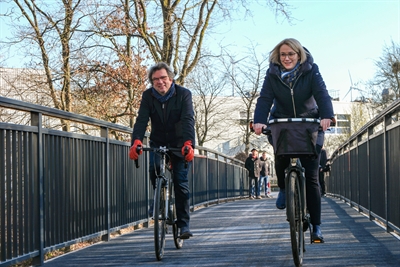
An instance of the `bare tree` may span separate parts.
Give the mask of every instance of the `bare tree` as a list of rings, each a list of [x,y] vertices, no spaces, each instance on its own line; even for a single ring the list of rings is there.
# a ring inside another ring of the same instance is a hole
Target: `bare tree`
[[[15,5],[11,11],[6,14],[10,19],[15,20],[20,17],[25,19],[14,25],[16,36],[8,43],[21,47],[23,52],[30,59],[27,71],[31,71],[32,68],[41,70],[46,80],[40,79],[29,83],[36,83],[41,82],[41,88],[45,88],[52,100],[52,107],[71,112],[76,112],[116,123],[132,126],[141,94],[146,87],[146,68],[138,51],[133,51],[131,41],[136,29],[130,25],[126,15],[130,11],[115,8],[112,13],[105,16],[97,9],[98,5],[89,1],[74,1],[60,0],[49,2],[26,0],[11,0]],[[115,35],[100,35],[96,25],[102,25],[104,32],[113,32]],[[62,121],[63,129],[69,131],[70,127],[67,121]],[[125,7],[129,7],[129,1],[125,1]]]
[[[224,64],[226,70],[232,82],[235,92],[240,96],[242,103],[240,108],[241,118],[239,122],[241,128],[243,132],[242,140],[245,147],[245,153],[248,154],[250,149],[251,141],[250,121],[252,121],[254,113],[255,104],[261,90],[268,64],[268,55],[258,55],[256,52],[256,45],[251,45],[248,50],[248,56],[243,60],[237,61],[231,55],[228,62]],[[233,68],[232,64],[235,64],[234,71],[231,71]]]
[[[118,2],[105,0],[107,1],[97,1],[95,5],[88,5],[85,13],[90,15],[91,20],[91,24],[84,32],[89,35],[88,42],[92,45],[91,51],[96,51],[96,58],[87,58],[80,66],[80,74],[88,78],[82,79],[83,83],[79,83],[79,90],[83,99],[96,109],[97,116],[95,116],[114,123],[120,123],[133,127],[142,92],[146,89],[147,84],[147,79],[145,59],[146,49],[141,49],[139,45],[134,45],[134,39],[138,34],[138,30],[136,26],[132,24],[129,18],[131,11],[130,1],[124,0]]]
[[[214,67],[215,65],[209,61],[205,61],[200,63],[197,67],[187,78],[187,85],[193,92],[195,116],[195,128],[198,146],[202,146],[207,142],[213,139],[218,139],[221,135],[221,134],[228,129],[220,128],[221,124],[217,125],[222,118],[225,117],[228,111],[220,106],[225,102],[225,98],[220,96],[226,88],[228,82],[224,74]]]
[[[71,40],[82,16],[78,15],[81,2],[80,0],[74,1],[63,0],[59,2],[40,2],[33,0],[12,0],[16,8],[9,15],[13,20],[17,21],[23,19],[26,23],[17,24],[15,27],[17,29],[15,37],[11,44],[18,44],[23,48],[27,56],[31,58],[30,67],[44,70],[46,81],[45,85],[53,102],[54,107],[66,111],[72,111],[71,80],[71,75],[72,71],[70,62],[73,55],[71,51]],[[62,121],[64,131],[69,129],[69,123],[66,121]]]
[[[376,62],[375,60],[376,72],[375,76],[373,80],[369,81],[368,85],[372,99],[372,103],[377,111],[382,110],[394,101],[400,98],[400,44],[396,43],[392,40],[390,45],[386,45],[383,49],[382,55]]]
[[[176,82],[183,85],[188,74],[194,70],[202,55],[202,49],[207,31],[214,26],[227,20],[231,20],[234,12],[245,9],[245,13],[252,13],[246,8],[250,0],[230,1],[206,0],[162,1],[164,0],[152,1],[137,0],[133,1],[134,11],[129,18],[132,23],[138,30],[138,38],[142,39],[155,62],[163,61],[171,65],[177,75]],[[284,0],[269,0],[265,3],[278,14],[290,20],[290,14],[287,6]]]

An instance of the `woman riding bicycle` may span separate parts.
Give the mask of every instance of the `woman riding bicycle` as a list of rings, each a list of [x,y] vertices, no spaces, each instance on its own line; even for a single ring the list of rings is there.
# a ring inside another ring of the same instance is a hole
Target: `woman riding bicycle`
[[[151,123],[150,146],[153,147],[165,146],[169,148],[182,148],[182,153],[169,153],[169,157],[172,165],[176,203],[177,217],[177,224],[180,229],[180,239],[187,239],[192,236],[189,225],[190,217],[190,213],[189,196],[190,192],[187,174],[194,156],[195,137],[194,124],[194,115],[191,91],[174,83],[173,79],[175,74],[166,63],[161,62],[149,68],[148,78],[152,86],[151,88],[143,92],[142,98],[136,121],[133,129],[132,138],[132,146],[129,153],[131,159],[136,160],[142,151],[137,153],[137,147],[142,145],[142,141],[150,119]],[[154,162],[159,163],[158,159],[154,160],[154,156],[150,154],[150,161],[149,174],[154,190],[155,186],[155,177]]]
[[[322,131],[318,131],[317,150],[318,154],[322,148],[324,132],[330,125],[331,120],[334,116],[332,102],[318,68],[308,50],[303,47],[297,39],[290,38],[280,41],[270,53],[270,65],[265,78],[256,106],[254,114],[254,130],[257,135],[261,134],[263,128],[267,126],[267,120],[274,118],[321,118],[321,124]],[[318,172],[319,162],[319,158],[300,157],[302,165],[305,169],[307,206],[310,214],[310,219],[313,226],[313,231],[312,236],[313,240],[318,240],[323,241],[323,238],[320,227],[321,221],[321,199],[319,183],[318,182],[319,176]],[[281,157],[275,157],[275,167],[278,180],[278,185],[280,189],[276,203],[277,209],[286,209],[285,198],[285,175],[284,170],[289,164],[289,158]]]

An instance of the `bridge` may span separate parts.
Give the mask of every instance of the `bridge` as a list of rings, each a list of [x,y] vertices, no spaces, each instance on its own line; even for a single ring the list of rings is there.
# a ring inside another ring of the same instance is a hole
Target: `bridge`
[[[214,151],[200,147],[188,180],[191,188],[192,228],[195,237],[186,241],[182,250],[174,249],[171,240],[167,240],[168,247],[162,262],[156,262],[153,250],[151,220],[146,213],[152,195],[146,175],[147,157],[141,157],[141,168],[136,169],[128,157],[130,128],[113,124],[87,117],[0,97],[1,118],[7,115],[15,120],[0,123],[0,164],[0,189],[2,193],[0,200],[0,266],[8,266],[27,261],[32,265],[73,266],[80,264],[91,266],[179,265],[184,266],[292,266],[289,233],[284,211],[274,208],[275,199],[248,200],[247,173],[241,162]],[[399,145],[400,127],[399,116],[400,102],[395,102],[354,135],[332,155],[332,170],[327,180],[329,198],[323,198],[322,228],[326,243],[306,245],[305,266],[400,266],[400,203],[398,195],[400,191]],[[48,261],[44,257],[55,250],[66,249],[81,242],[95,239],[103,241],[89,247]],[[113,238],[113,234],[126,229],[135,229],[130,233]],[[68,123],[69,132],[62,131]]]

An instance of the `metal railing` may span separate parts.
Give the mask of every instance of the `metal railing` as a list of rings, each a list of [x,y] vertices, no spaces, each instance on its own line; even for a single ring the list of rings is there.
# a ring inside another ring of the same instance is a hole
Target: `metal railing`
[[[368,123],[335,151],[331,157],[332,167],[330,174],[326,179],[327,192],[342,199],[362,212],[367,214],[371,220],[377,220],[385,226],[387,232],[395,232],[400,233],[400,200],[399,196],[400,188],[400,100],[395,102]]]
[[[141,225],[148,226],[149,219],[147,210],[153,194],[148,177],[148,158],[144,156],[140,157],[140,168],[136,168],[134,162],[128,159],[130,144],[129,139],[132,129],[92,118],[2,97],[0,97],[0,152],[0,229],[0,266],[9,266],[32,258],[34,266],[43,264],[45,254],[54,250],[64,248],[83,241],[98,238],[106,241],[110,239],[110,234],[124,228]],[[196,154],[189,177],[189,185],[191,189],[191,209],[198,207],[248,196],[248,178],[242,162],[209,149],[200,147],[204,156]],[[69,121],[74,132],[61,131],[64,121]]]

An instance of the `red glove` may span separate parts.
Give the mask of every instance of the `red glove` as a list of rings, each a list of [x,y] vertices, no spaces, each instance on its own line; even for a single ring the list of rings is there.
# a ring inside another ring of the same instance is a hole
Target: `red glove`
[[[189,140],[184,143],[184,144],[181,151],[182,155],[185,156],[185,160],[188,162],[192,161],[194,157],[194,151],[192,146],[192,142]]]
[[[139,156],[140,155],[141,155],[143,151],[142,148],[143,146],[141,141],[137,139],[136,139],[131,147],[129,152],[129,156],[131,160],[137,160]],[[139,145],[140,147],[139,154],[137,150],[137,149]]]

